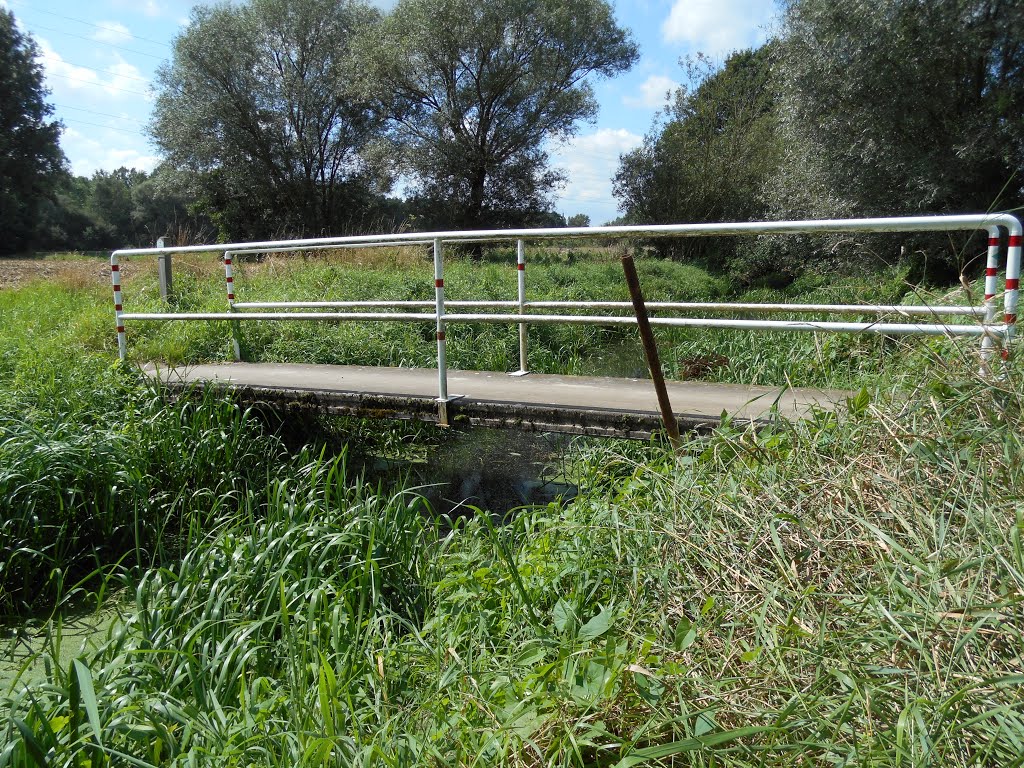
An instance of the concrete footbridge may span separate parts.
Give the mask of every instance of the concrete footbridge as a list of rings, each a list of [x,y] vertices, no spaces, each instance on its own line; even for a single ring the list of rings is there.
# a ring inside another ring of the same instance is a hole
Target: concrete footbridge
[[[520,378],[497,372],[448,370],[447,420],[450,424],[645,439],[664,427],[652,380],[534,374]],[[267,403],[284,410],[295,409],[366,417],[409,419],[438,423],[437,370],[427,369],[294,364],[224,363],[177,368],[145,367],[145,372],[175,390],[212,389],[228,392],[246,403]],[[718,426],[725,412],[736,424],[805,418],[815,410],[833,410],[843,406],[851,393],[837,390],[789,389],[695,382],[665,382],[676,424],[681,432],[703,432]]]
[[[977,338],[981,371],[989,372],[1008,356],[1016,328],[1022,237],[1021,222],[1008,213],[949,216],[469,231],[339,237],[296,240],[117,250],[110,257],[119,355],[127,359],[126,323],[228,321],[236,362],[171,368],[149,365],[144,370],[168,387],[229,391],[248,401],[335,413],[526,429],[643,438],[662,428],[673,438],[681,430],[705,430],[719,423],[724,415],[738,422],[764,423],[776,419],[799,419],[819,410],[837,410],[845,405],[850,392],[664,381],[651,327],[706,327],[822,333],[943,336]],[[623,255],[623,273],[632,301],[530,301],[526,281],[526,246],[544,241],[605,240],[644,242],[652,238],[910,232],[982,233],[987,242],[984,299],[979,305],[837,305],[646,302],[630,256]],[[237,301],[232,260],[241,255],[380,247],[432,247],[434,301]],[[276,321],[428,323],[436,329],[436,369],[243,363],[239,336],[242,323]],[[651,379],[626,379],[545,375],[529,371],[527,326],[550,323],[637,326]],[[170,287],[170,264],[173,253],[218,253],[223,257],[226,312],[129,312],[124,308],[119,259],[128,256],[156,256],[160,259],[162,291]],[[447,299],[444,285],[445,249],[465,243],[516,243],[516,299],[503,300]],[[448,370],[446,340],[449,326],[485,323],[519,326],[519,370],[510,373]],[[800,314],[857,316],[852,320],[790,319]],[[750,315],[789,314],[789,320]],[[1006,274],[1002,291],[998,280],[1001,264]]]

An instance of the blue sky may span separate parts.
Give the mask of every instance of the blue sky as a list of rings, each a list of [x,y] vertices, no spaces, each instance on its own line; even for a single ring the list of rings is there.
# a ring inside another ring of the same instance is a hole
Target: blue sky
[[[179,0],[0,0],[0,5],[13,11],[22,30],[30,33],[39,45],[52,105],[66,127],[61,144],[75,174],[86,175],[123,166],[151,170],[160,159],[142,131],[153,105],[149,87],[157,67],[171,55],[171,41],[186,27],[193,2]],[[581,124],[578,135],[571,142],[550,147],[554,163],[568,174],[568,182],[557,198],[557,210],[567,215],[586,212],[597,225],[618,215],[610,184],[620,154],[637,146],[666,102],[666,96],[685,76],[678,59],[701,51],[720,61],[729,51],[763,42],[776,16],[775,0],[619,0],[614,6],[619,23],[631,30],[640,48],[640,61],[630,72],[615,79],[594,82],[601,109],[594,124]],[[376,5],[386,8],[392,3],[379,0]]]

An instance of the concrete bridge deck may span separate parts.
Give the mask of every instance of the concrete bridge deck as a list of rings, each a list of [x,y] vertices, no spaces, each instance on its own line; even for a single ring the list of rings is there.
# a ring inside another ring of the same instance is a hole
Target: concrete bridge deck
[[[447,404],[449,422],[455,424],[645,439],[662,427],[655,392],[650,380],[534,374],[515,378],[504,373],[448,370],[448,388],[454,399]],[[143,371],[175,390],[191,386],[222,388],[234,392],[245,402],[358,416],[438,421],[437,370],[427,369],[291,364],[222,363],[172,368],[149,365]],[[851,392],[835,390],[789,389],[695,382],[666,382],[673,409],[682,431],[706,431],[719,425],[723,411],[739,423],[803,418],[814,409],[836,410],[843,407]]]

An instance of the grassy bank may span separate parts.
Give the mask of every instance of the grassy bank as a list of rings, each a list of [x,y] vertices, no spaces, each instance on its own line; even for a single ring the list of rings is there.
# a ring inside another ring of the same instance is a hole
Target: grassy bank
[[[9,544],[40,577],[54,570],[50,540],[64,540],[65,569],[118,589],[125,616],[98,649],[47,669],[45,683],[10,688],[0,733],[0,765],[700,765],[1015,765],[1024,751],[1021,661],[1024,588],[1021,385],[1014,371],[1000,382],[978,379],[975,362],[946,342],[838,349],[835,361],[808,336],[799,350],[765,341],[711,376],[776,371],[832,383],[869,352],[884,353],[865,377],[875,388],[846,414],[756,432],[725,426],[674,455],[657,444],[581,441],[564,456],[561,471],[581,488],[576,501],[523,509],[498,526],[488,514],[440,517],[400,482],[368,482],[350,466],[350,455],[376,440],[395,446],[421,435],[357,426],[335,437],[336,450],[290,452],[255,419],[224,402],[169,403],[112,363],[107,290],[91,284],[37,286],[2,293],[2,493]],[[136,355],[224,356],[225,328],[197,326],[140,327],[132,336]],[[337,297],[353,272],[324,277],[336,264],[247,266],[250,286],[292,297],[324,280],[323,296]],[[309,334],[310,350],[359,349],[402,326],[370,326],[353,342],[338,327],[296,326],[281,333]],[[35,601],[59,598],[59,581],[23,577],[6,585],[9,610],[41,583]],[[619,340],[583,337],[583,361]],[[472,265],[455,265],[451,281],[475,279]],[[475,342],[468,334],[451,334],[468,358]],[[664,290],[681,291],[669,264]],[[399,336],[401,355],[423,345]],[[881,300],[881,279],[861,300]],[[213,306],[219,299],[212,291],[193,306]],[[565,289],[555,263],[551,291]],[[686,290],[716,296],[714,283]],[[36,541],[34,514],[47,526]]]

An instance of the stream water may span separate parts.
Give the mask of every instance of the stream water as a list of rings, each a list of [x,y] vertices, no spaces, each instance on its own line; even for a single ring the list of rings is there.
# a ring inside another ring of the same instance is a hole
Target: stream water
[[[299,421],[282,431],[282,422],[267,424],[281,432],[285,442],[295,447],[314,439],[331,449],[349,445],[349,468],[386,487],[410,489],[426,497],[434,513],[454,518],[486,512],[498,525],[522,505],[545,505],[557,499],[572,500],[579,490],[567,477],[562,461],[573,438],[564,435],[481,429],[448,430],[412,425],[384,426],[382,422],[312,419]],[[0,696],[20,676],[21,683],[44,680],[47,653],[57,649],[57,662],[66,670],[72,659],[106,640],[123,612],[132,607],[113,598],[97,610],[84,607],[72,608],[51,616],[38,616],[0,626]],[[274,414],[262,414],[265,421],[274,422]]]

